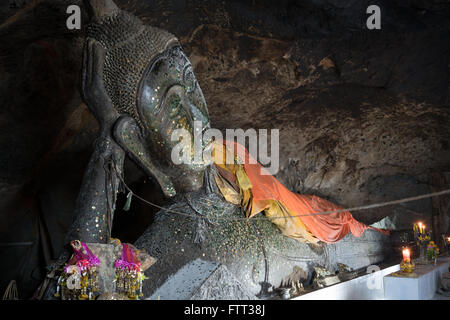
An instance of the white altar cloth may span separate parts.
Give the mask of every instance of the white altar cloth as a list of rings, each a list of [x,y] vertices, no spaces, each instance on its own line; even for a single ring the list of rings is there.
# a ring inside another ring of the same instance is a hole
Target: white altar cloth
[[[384,284],[384,297],[388,300],[427,300],[433,298],[438,287],[442,274],[449,271],[450,262],[450,258],[446,257],[438,258],[437,264],[425,265],[416,265],[414,272],[417,276],[413,278],[407,277],[401,277],[395,276],[391,273],[383,278]]]

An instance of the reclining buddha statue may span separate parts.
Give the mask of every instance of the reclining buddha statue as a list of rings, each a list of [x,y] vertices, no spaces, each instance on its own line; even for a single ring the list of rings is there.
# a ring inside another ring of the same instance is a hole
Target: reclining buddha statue
[[[146,251],[158,261],[146,271],[143,291],[146,298],[173,298],[182,297],[244,299],[262,297],[291,273],[294,267],[308,268],[309,264],[328,264],[323,244],[336,243],[350,232],[358,238],[369,227],[355,220],[348,211],[314,214],[320,212],[340,211],[340,207],[317,196],[292,193],[254,161],[246,149],[233,141],[206,139],[202,142],[202,150],[211,154],[211,162],[175,164],[171,159],[172,150],[178,142],[171,139],[173,130],[183,128],[194,138],[194,122],[201,122],[203,131],[210,128],[207,105],[190,63],[176,37],[165,31],[142,23],[139,19],[120,9],[110,0],[86,1],[92,20],[87,29],[82,72],[82,96],[99,123],[99,136],[82,183],[76,206],[75,219],[66,239],[67,243],[77,240],[87,243],[106,243],[110,241],[116,198],[123,182],[123,165],[125,157],[129,157],[160,185],[165,196],[175,200],[156,214],[155,220],[134,245]],[[183,297],[183,285],[188,287],[210,267],[216,270],[219,265],[228,277],[216,277],[213,284],[205,291]],[[170,280],[177,288],[170,297],[163,287]],[[189,284],[175,278],[179,272],[188,274]]]

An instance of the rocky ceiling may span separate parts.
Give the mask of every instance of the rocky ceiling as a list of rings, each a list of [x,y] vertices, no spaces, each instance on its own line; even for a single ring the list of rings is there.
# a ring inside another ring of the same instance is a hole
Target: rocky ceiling
[[[450,90],[450,2],[445,0],[376,1],[382,9],[382,30],[366,30],[366,8],[375,1],[359,0],[341,1],[337,0],[277,1],[259,1],[117,0],[120,7],[134,13],[147,23],[170,31],[179,38],[194,67],[197,78],[207,100],[213,127],[221,129],[232,128],[279,129],[281,170],[276,176],[294,191],[319,195],[347,207],[403,198],[446,188],[450,181]],[[79,92],[83,31],[70,31],[65,28],[66,8],[70,3],[82,6],[83,22],[87,21],[81,1],[10,1],[0,3],[0,193],[0,238],[2,254],[10,254],[13,250],[30,253],[27,264],[37,265],[56,256],[69,223],[83,172],[88,160],[96,134],[96,123],[81,99]],[[407,229],[414,218],[429,220],[439,206],[446,212],[440,227],[444,233],[448,227],[448,199],[442,197],[434,202],[430,199],[354,213],[355,217],[368,224],[383,219],[388,228]],[[151,221],[150,208],[135,203],[133,212],[116,215],[122,223],[121,236],[133,242]],[[161,204],[165,202],[157,188],[130,161],[127,165],[127,178],[141,194]],[[51,250],[22,243],[48,242]],[[33,269],[26,275],[34,280],[42,276]],[[6,267],[17,267],[17,261]]]

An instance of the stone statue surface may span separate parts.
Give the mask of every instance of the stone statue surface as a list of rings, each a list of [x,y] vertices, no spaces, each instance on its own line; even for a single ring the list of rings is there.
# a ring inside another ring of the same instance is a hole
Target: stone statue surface
[[[171,152],[176,143],[170,139],[174,129],[185,128],[194,138],[194,121],[200,121],[204,129],[210,128],[207,104],[193,72],[193,68],[175,36],[163,30],[145,25],[137,18],[121,10],[110,0],[84,1],[91,11],[92,21],[87,30],[83,61],[82,95],[86,103],[98,121],[100,130],[93,154],[87,168],[77,202],[75,220],[67,236],[67,242],[76,239],[89,243],[106,243],[110,240],[116,199],[122,183],[124,157],[128,156],[138,164],[140,168],[158,182],[166,196],[174,199],[173,204],[166,207],[157,214],[154,222],[135,244],[137,248],[145,250],[158,261],[146,271],[147,279],[144,284],[144,297],[151,297],[182,268],[198,261],[216,263],[220,268],[208,282],[214,282],[215,289],[207,288],[191,296],[217,299],[234,297],[241,298],[270,297],[270,287],[278,285],[298,267],[308,270],[313,265],[329,265],[329,258],[323,246],[306,244],[284,236],[273,223],[262,215],[257,219],[245,220],[240,206],[227,202],[216,185],[214,165],[204,163],[175,165],[171,160]],[[203,151],[211,146],[211,140],[205,140],[202,145]],[[239,284],[233,287],[229,286],[231,277]]]

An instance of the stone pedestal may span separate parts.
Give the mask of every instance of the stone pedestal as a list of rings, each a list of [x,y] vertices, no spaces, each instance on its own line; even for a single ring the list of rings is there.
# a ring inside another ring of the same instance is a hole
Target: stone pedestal
[[[258,298],[250,293],[245,288],[224,265],[215,262],[205,261],[200,259],[196,259],[183,267],[173,275],[159,288],[155,292],[148,300],[242,300],[254,300]]]
[[[91,243],[87,243],[87,245],[92,252],[100,259],[100,266],[98,269],[98,277],[99,291],[100,293],[111,292],[115,292],[115,269],[114,265],[116,260],[120,257],[120,250],[117,250],[116,246],[109,244]]]

